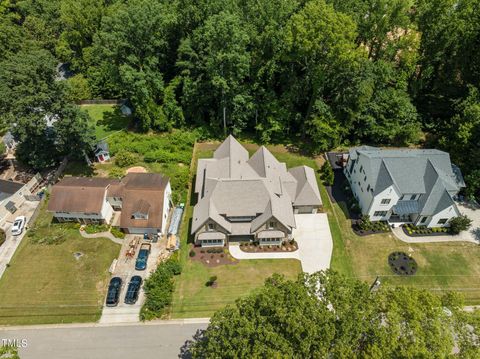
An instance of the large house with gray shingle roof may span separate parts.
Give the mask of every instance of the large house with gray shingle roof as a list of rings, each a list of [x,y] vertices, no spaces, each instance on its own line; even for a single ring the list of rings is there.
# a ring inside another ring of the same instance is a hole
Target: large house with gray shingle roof
[[[250,158],[248,152],[233,136],[229,136],[217,149],[211,159],[199,159],[195,187],[195,192],[198,197],[198,202],[194,208],[192,223],[192,233],[195,237],[195,244],[205,246],[223,246],[229,241],[257,241],[261,244],[279,244],[283,241],[291,238],[292,230],[296,226],[294,214],[307,213],[316,213],[322,204],[314,171],[311,167],[301,166],[287,170],[286,164],[279,162],[263,145]]]
[[[460,215],[453,198],[465,184],[459,168],[452,164],[448,153],[433,149],[404,149],[388,150],[367,146],[350,149],[344,172],[350,184],[352,191],[360,206],[363,214],[368,215],[372,221],[384,220],[394,223],[410,223],[432,227],[439,227],[448,226],[450,219]]]

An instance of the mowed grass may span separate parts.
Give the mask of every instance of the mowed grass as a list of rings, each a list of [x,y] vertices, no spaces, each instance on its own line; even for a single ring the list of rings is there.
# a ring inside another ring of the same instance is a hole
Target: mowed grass
[[[117,105],[101,104],[94,104],[90,105],[83,105],[80,107],[89,114],[91,118],[92,124],[95,128],[95,134],[98,141],[120,130],[127,128],[131,120],[128,116],[123,116],[118,106]]]
[[[38,324],[84,322],[93,322],[99,319],[109,277],[108,269],[112,262],[119,254],[120,246],[107,239],[86,239],[80,236],[77,229],[70,226],[51,224],[51,216],[45,210],[44,206],[36,223],[36,231],[33,237],[25,236],[15,254],[10,264],[0,281],[0,325],[15,325]],[[58,244],[35,244],[35,241],[46,236],[57,239]],[[78,261],[74,256],[74,252],[80,252],[84,255]]]
[[[354,277],[372,283],[378,275],[383,285],[399,285],[412,286],[429,290],[438,293],[449,291],[456,291],[464,295],[467,304],[480,304],[480,246],[470,243],[464,242],[409,244],[399,240],[392,234],[379,234],[362,237],[355,235],[351,228],[351,223],[340,206],[345,206],[344,202],[332,204],[325,190],[322,185],[322,198],[330,220],[330,226],[334,243],[334,250],[332,258],[332,268],[350,277]],[[388,255],[395,251],[401,251],[412,255],[418,264],[418,272],[413,276],[398,276],[391,271],[388,264]]]
[[[177,280],[171,312],[171,317],[176,318],[201,317],[210,317],[215,311],[223,308],[227,305],[233,303],[238,298],[247,295],[263,285],[266,279],[275,273],[282,274],[289,278],[294,279],[301,271],[300,261],[293,259],[271,260],[243,260],[235,265],[225,265],[213,268],[209,268],[200,263],[189,260],[183,265],[183,272]],[[214,288],[208,287],[205,284],[211,276],[217,276],[218,287]]]

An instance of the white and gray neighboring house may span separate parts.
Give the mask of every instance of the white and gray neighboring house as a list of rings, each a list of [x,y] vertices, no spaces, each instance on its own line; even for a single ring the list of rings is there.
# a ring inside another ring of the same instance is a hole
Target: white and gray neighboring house
[[[400,149],[390,150],[367,146],[350,149],[347,163],[344,168],[344,172],[350,184],[352,191],[360,206],[362,214],[368,215],[372,221],[384,220],[393,223],[410,223],[430,227],[448,227],[450,219],[461,215],[453,199],[465,184],[459,168],[451,163],[449,153],[434,149]]]
[[[233,136],[229,136],[218,148],[211,159],[199,159],[195,184],[195,191],[198,201],[194,208],[191,231],[195,238],[195,244],[203,246],[223,246],[228,242],[257,241],[261,244],[280,244],[283,240],[291,239],[292,229],[296,227],[294,213],[316,213],[322,204],[314,170],[306,166],[300,166],[287,170],[286,164],[278,161],[263,145],[250,158],[248,152]]]

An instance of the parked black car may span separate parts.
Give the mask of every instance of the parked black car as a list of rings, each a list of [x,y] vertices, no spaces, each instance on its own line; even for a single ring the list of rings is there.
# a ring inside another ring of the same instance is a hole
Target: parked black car
[[[118,303],[122,285],[122,279],[118,277],[113,277],[110,282],[108,289],[107,297],[106,302],[106,306],[112,307],[117,305]]]
[[[147,243],[143,243],[140,248],[136,261],[135,266],[135,270],[145,270],[147,266],[147,263],[151,248],[151,245]]]
[[[140,289],[142,282],[142,278],[139,276],[133,276],[130,281],[127,290],[125,297],[125,303],[128,304],[135,304],[138,299]]]

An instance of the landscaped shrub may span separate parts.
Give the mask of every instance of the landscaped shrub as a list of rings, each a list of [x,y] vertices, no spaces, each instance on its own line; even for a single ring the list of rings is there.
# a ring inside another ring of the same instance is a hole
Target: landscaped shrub
[[[362,215],[359,221],[357,222],[360,229],[366,231],[372,230],[373,226],[369,216],[367,215]]]
[[[115,156],[115,164],[120,167],[125,167],[130,166],[136,162],[138,160],[136,155],[135,154],[125,150],[120,150]]]
[[[320,170],[320,177],[324,183],[324,184],[328,186],[332,186],[334,182],[334,173],[329,161],[326,161],[322,166]]]
[[[125,233],[118,228],[116,227],[112,227],[111,230],[111,234],[117,238],[124,239],[125,237]]]
[[[125,174],[125,170],[121,168],[117,167],[112,167],[109,172],[109,174],[108,174],[110,178],[122,178]]]
[[[196,254],[196,252],[192,249],[191,251],[190,249],[189,255],[190,257],[194,257]]]
[[[146,299],[140,313],[141,320],[149,320],[160,317],[165,314],[166,308],[171,304],[174,287],[173,277],[181,273],[181,265],[176,259],[170,259],[165,262],[160,264],[156,270],[145,282],[144,287]]]
[[[86,226],[85,224],[84,231],[88,234],[92,234],[104,232],[109,231],[109,226],[106,224],[87,224]]]
[[[450,232],[453,234],[458,234],[462,231],[466,230],[471,227],[472,221],[472,220],[465,215],[461,215],[459,216],[454,218],[450,220]]]
[[[204,284],[208,287],[209,287],[215,284],[217,280],[217,276],[211,276],[207,282]]]

